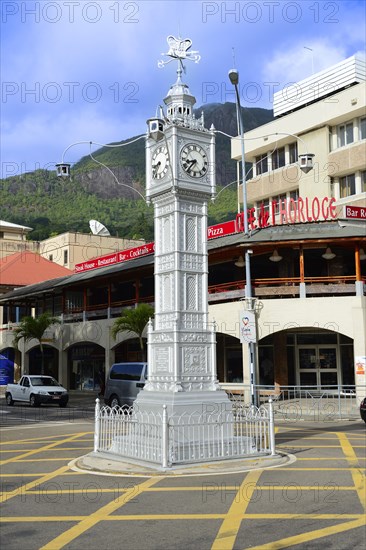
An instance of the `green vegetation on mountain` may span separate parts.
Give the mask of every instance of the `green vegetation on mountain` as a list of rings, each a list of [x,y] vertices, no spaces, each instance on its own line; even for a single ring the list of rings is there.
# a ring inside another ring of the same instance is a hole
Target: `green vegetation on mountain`
[[[42,240],[50,236],[68,231],[89,233],[89,219],[98,219],[109,229],[111,235],[128,238],[143,238],[147,241],[153,241],[153,208],[145,203],[137,192],[144,194],[145,178],[145,139],[140,139],[124,147],[103,147],[93,153],[93,157],[99,162],[109,167],[112,173],[93,161],[89,155],[84,157],[72,167],[72,177],[65,180],[57,177],[54,171],[41,170],[0,180],[0,219],[34,228],[28,237],[34,240]],[[230,140],[217,132],[216,143],[216,165],[218,198],[209,208],[209,225],[235,218],[237,210],[236,162],[230,159]],[[197,116],[204,112],[206,128],[214,125],[216,129],[231,135],[237,135],[237,123],[235,105],[231,103],[210,104],[197,109]],[[272,112],[264,109],[243,109],[245,131],[256,127],[272,120]]]

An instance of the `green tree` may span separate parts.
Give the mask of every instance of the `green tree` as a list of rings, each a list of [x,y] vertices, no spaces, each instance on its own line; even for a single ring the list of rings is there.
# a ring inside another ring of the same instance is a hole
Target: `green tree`
[[[142,334],[149,320],[154,314],[154,308],[148,304],[142,303],[133,309],[126,309],[122,310],[121,315],[114,323],[112,327],[112,335],[115,340],[118,332],[127,331],[136,334],[139,340],[140,348],[145,360],[144,345]]]
[[[41,374],[44,374],[44,350],[42,342],[42,338],[47,329],[54,324],[60,323],[60,320],[49,313],[47,311],[35,318],[27,316],[22,319],[18,327],[14,330],[15,336],[13,340],[14,347],[18,348],[18,343],[22,338],[26,342],[34,339],[38,341],[39,343],[41,354]]]

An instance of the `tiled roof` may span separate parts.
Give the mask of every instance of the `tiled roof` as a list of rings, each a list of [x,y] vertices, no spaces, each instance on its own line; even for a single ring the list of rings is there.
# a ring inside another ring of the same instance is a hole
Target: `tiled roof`
[[[29,285],[56,278],[73,274],[71,270],[52,262],[35,253],[27,251],[22,251],[5,257],[0,260],[0,285],[23,286]]]

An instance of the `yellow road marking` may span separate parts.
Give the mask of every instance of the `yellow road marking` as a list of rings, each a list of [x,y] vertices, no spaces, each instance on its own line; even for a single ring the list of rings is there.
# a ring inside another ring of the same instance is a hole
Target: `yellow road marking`
[[[293,448],[308,449],[309,447],[310,446],[293,444],[289,445],[281,444],[280,445],[276,445],[276,447],[285,448]],[[339,445],[317,445],[312,447],[312,449],[335,448],[340,449]],[[366,445],[353,445],[353,448],[362,448],[360,449],[366,448]]]
[[[200,520],[225,519],[226,513],[216,514],[166,514],[168,515],[156,514],[116,515],[104,517],[101,521],[146,521],[169,520]],[[241,519],[251,519],[270,520],[283,519],[300,520],[309,519],[322,521],[325,520],[354,519],[364,519],[364,514],[342,514],[342,517],[338,514],[244,514]],[[90,516],[24,516],[16,517],[12,516],[6,517],[0,517],[0,523],[56,522],[67,521],[65,522],[82,521]]]
[[[44,475],[44,476],[17,488],[13,491],[1,493],[0,498],[0,503],[3,503],[19,495],[23,495],[26,491],[35,487],[36,486],[46,482],[47,481],[56,477],[62,473],[68,470],[69,468],[68,466],[64,466],[54,471],[49,474]]]
[[[85,435],[85,432],[79,434],[75,434],[62,440],[58,440],[41,448],[30,451],[16,457],[4,460],[0,462],[0,465],[4,465],[8,463],[15,462],[20,462],[20,459],[36,454],[38,454],[44,451],[55,447],[61,443],[66,443],[74,440],[81,436]]]
[[[349,441],[347,437],[344,433],[339,432],[337,435],[339,439],[343,452],[352,469],[351,473],[355,487],[357,491],[359,499],[365,511],[366,509],[366,483],[365,476],[363,475],[360,467],[358,458],[354,451],[354,446]]]
[[[75,457],[62,457],[56,458],[54,457],[50,458],[46,457],[48,458],[40,458],[24,459],[20,459],[15,462],[20,463],[27,463],[42,462],[61,461],[70,461],[75,459]],[[12,457],[15,458],[17,457]]]
[[[59,550],[101,521],[105,520],[112,512],[123,506],[128,502],[162,479],[162,477],[153,477],[131,488],[123,495],[123,502],[118,498],[99,509],[82,520],[76,525],[72,527],[45,545],[39,550]]]
[[[256,489],[256,485],[261,475],[262,471],[254,471],[247,474],[235,496],[233,501],[227,514],[212,545],[211,550],[231,550],[234,546],[236,537],[241,524],[242,519],[251,500],[252,495]]]
[[[26,444],[34,442],[42,442],[46,443],[49,442],[53,442],[58,438],[62,439],[63,438],[75,435],[75,432],[71,433],[58,435],[52,436],[54,437],[46,436],[34,438],[29,438],[18,440],[20,439],[2,442],[1,441],[0,445],[13,445],[11,444],[17,445]],[[86,439],[82,439],[82,441],[93,441],[93,437]],[[94,432],[82,432],[86,435],[90,435]]]
[[[365,517],[361,517],[361,518],[348,522],[301,534],[270,542],[266,544],[253,547],[251,547],[251,550],[278,550],[314,540],[340,533],[366,525]],[[342,515],[339,519],[343,517]]]
[[[335,489],[338,491],[358,491],[357,487],[353,486],[340,486],[331,484],[322,486],[318,485],[310,486],[300,486],[296,484],[288,486],[269,485],[263,486],[257,485],[255,490],[262,491],[324,491],[328,492],[331,489]],[[97,494],[107,493],[126,492],[130,488],[101,488],[99,485],[94,488],[76,489],[75,488],[61,489],[52,489],[42,488],[42,494],[45,495],[58,494],[56,495],[84,494],[91,493],[89,494],[99,493]],[[183,491],[196,492],[202,492],[202,487],[171,487],[169,488],[150,488],[145,490],[145,492],[179,492]],[[225,486],[225,491],[237,491],[239,486]],[[27,490],[27,495],[39,494],[39,490],[29,490]],[[8,494],[5,490],[3,494]],[[210,496],[214,496],[213,492]],[[11,494],[13,491],[9,491]]]
[[[2,494],[0,497],[0,503],[8,500],[28,490],[33,488],[38,485],[53,478],[58,476],[61,473],[63,473],[69,470],[69,466],[63,466],[56,470],[22,486],[10,493]],[[82,433],[80,434],[76,434],[61,441],[68,442],[78,438],[80,436],[85,435]],[[9,459],[3,463],[17,462],[17,458],[13,459]],[[53,445],[59,444],[58,442]]]
[[[76,447],[58,448],[57,451],[63,451],[84,450],[89,450],[93,447],[91,446],[87,446],[83,447]],[[0,450],[0,453],[14,453],[27,452],[35,450],[36,449],[7,449],[5,450]],[[41,452],[51,452],[55,450],[53,449],[44,449],[46,450]]]

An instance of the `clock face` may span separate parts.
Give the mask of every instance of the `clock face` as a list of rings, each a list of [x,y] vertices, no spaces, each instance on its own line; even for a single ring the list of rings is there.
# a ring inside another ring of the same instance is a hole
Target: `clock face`
[[[186,173],[190,176],[194,178],[201,178],[207,173],[208,169],[208,160],[207,155],[203,148],[196,144],[186,144],[182,149],[180,154],[181,164]]]
[[[151,164],[152,168],[152,177],[155,179],[162,179],[166,174],[168,170],[169,164],[169,156],[167,148],[165,145],[161,145],[156,148],[152,156]]]

